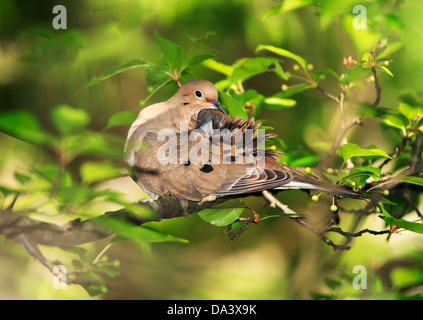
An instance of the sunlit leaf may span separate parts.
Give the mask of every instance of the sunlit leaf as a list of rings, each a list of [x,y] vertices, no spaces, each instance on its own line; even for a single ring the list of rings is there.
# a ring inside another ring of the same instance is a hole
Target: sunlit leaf
[[[213,54],[199,54],[201,55],[197,55],[184,58],[181,65],[184,68],[199,64],[208,59],[215,57],[215,55]]]
[[[83,132],[66,136],[62,141],[62,143],[66,151],[71,155],[75,157],[76,156],[84,154],[107,156],[116,157],[122,159],[123,155],[123,146],[124,142],[121,138],[95,132],[86,131],[88,132]]]
[[[384,207],[382,204],[379,204],[379,208],[380,208],[384,216],[380,216],[386,223],[392,226],[405,229],[414,232],[423,234],[423,223],[421,222],[412,222],[405,220],[401,218],[395,218],[391,215],[389,213]]]
[[[301,92],[307,89],[311,88],[312,87],[308,84],[306,83],[301,83],[301,84],[288,88],[274,95],[274,97],[282,98],[286,98]]]
[[[263,107],[271,109],[286,108],[292,107],[296,105],[296,101],[292,99],[283,98],[275,97],[268,97],[270,98],[266,98],[263,100],[264,104]]]
[[[105,129],[108,129],[112,127],[123,125],[130,125],[135,121],[138,116],[138,113],[134,112],[126,111],[122,111],[114,114],[110,117],[107,124]]]
[[[403,181],[407,183],[423,186],[423,178],[421,177],[417,177],[410,176],[402,178],[402,182]]]
[[[269,45],[260,45],[256,48],[256,52],[263,51],[261,50],[266,50],[281,56],[292,59],[298,63],[304,70],[307,70],[307,61],[303,58],[287,50],[273,46]]]
[[[90,115],[86,111],[82,109],[77,109],[65,104],[60,104],[53,109],[51,115],[54,124],[57,130],[61,133],[65,135],[73,133],[79,131],[87,126],[91,119]]]
[[[226,226],[234,222],[238,219],[245,209],[243,204],[241,200],[232,201],[201,210],[198,214],[203,220],[207,222],[216,226]]]
[[[229,76],[231,75],[233,71],[233,67],[230,66],[216,61],[213,59],[208,59],[200,63],[204,66],[210,69],[226,75]]]
[[[394,77],[393,73],[385,66],[377,66],[377,70],[378,69],[384,73],[390,75],[388,76]]]
[[[414,119],[414,118],[423,116],[423,107],[421,106],[412,106],[406,103],[402,102],[399,106],[399,109],[402,115],[403,115],[410,120]]]
[[[80,167],[80,174],[83,182],[90,184],[118,177],[122,175],[122,170],[118,167],[112,163],[106,162],[97,162],[85,161]]]
[[[343,159],[346,160],[355,157],[376,156],[391,158],[385,151],[376,148],[368,149],[363,149],[359,147],[359,146],[355,144],[349,143],[350,144],[346,144],[341,147],[342,155]]]
[[[273,7],[265,12],[265,13],[262,17],[263,20],[271,16],[284,14],[297,9],[308,6],[314,5],[314,0],[284,0],[280,5]]]

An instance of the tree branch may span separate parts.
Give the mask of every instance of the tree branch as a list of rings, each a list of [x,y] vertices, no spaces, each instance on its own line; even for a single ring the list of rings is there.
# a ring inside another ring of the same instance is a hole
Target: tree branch
[[[122,209],[115,211],[107,212],[102,215],[95,218],[82,221],[78,219],[71,221],[67,224],[61,225],[35,220],[22,215],[15,214],[9,211],[0,211],[0,234],[3,235],[16,242],[22,243],[28,248],[38,245],[55,246],[63,248],[70,247],[92,242],[109,236],[117,232],[106,227],[105,221],[112,218],[131,223],[136,227],[150,221],[158,221],[171,218],[185,216],[211,206],[231,199],[230,197],[220,198],[210,201],[199,203],[180,199],[170,195],[164,195],[151,202],[138,202],[137,204],[152,213],[143,215],[136,214],[126,209]],[[35,254],[30,254],[38,258],[40,257]]]

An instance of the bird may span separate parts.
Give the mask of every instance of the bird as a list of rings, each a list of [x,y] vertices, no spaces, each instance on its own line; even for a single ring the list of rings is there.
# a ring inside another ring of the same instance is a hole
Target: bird
[[[263,141],[276,135],[264,133],[254,118],[245,119],[237,116],[231,117],[218,101],[218,91],[212,82],[200,79],[191,79],[182,84],[174,95],[166,101],[153,104],[142,109],[138,116],[129,129],[124,150],[124,160],[131,177],[144,191],[148,196],[154,199],[165,194],[170,194],[178,198],[198,202],[212,198],[230,196],[244,196],[265,190],[301,189],[310,190],[318,190],[339,196],[360,199],[370,199],[368,196],[337,185],[316,179],[283,164],[279,160],[280,152],[269,150],[263,145]]]

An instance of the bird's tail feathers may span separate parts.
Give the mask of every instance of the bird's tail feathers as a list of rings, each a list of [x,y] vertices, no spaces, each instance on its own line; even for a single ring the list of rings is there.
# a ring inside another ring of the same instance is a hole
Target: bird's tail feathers
[[[384,201],[381,196],[373,193],[369,195],[367,195],[347,189],[348,188],[327,183],[313,179],[313,182],[307,181],[308,182],[297,181],[293,181],[289,183],[276,188],[274,189],[301,189],[314,190],[318,190],[333,194],[338,196],[351,198],[365,200],[371,200],[379,202],[380,201]]]

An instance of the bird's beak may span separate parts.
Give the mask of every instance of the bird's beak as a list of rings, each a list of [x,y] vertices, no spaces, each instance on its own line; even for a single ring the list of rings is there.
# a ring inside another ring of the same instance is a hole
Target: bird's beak
[[[212,102],[215,107],[220,111],[224,113],[226,116],[227,114],[227,112],[222,106],[219,102],[218,100],[213,100]]]

